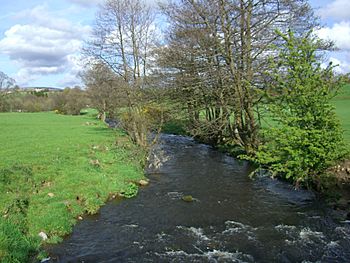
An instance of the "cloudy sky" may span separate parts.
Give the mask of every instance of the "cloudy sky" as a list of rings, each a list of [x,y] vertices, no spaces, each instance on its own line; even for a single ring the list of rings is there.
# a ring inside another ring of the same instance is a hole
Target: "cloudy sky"
[[[79,59],[79,51],[84,41],[90,34],[98,3],[103,0],[20,0],[13,1],[0,0],[0,70],[15,79],[20,86],[48,86],[61,87],[72,86],[80,83],[77,74],[84,66]],[[338,72],[350,72],[350,0],[310,0],[311,4],[315,9],[325,27],[319,31],[320,37],[333,40],[340,51],[330,53],[328,59],[339,65]]]

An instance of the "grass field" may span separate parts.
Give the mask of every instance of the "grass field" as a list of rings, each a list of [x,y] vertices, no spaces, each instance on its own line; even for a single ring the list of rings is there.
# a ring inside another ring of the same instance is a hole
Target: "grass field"
[[[129,182],[139,180],[144,176],[140,162],[142,153],[131,143],[126,135],[119,131],[115,132],[102,123],[90,116],[65,116],[52,113],[0,113],[0,210],[1,214],[0,223],[0,262],[25,262],[29,261],[28,257],[35,254],[40,246],[41,240],[38,236],[41,231],[48,236],[47,242],[55,243],[61,240],[62,236],[71,232],[72,228],[78,217],[87,213],[96,213],[100,206],[104,204],[112,194],[126,192],[135,186]]]
[[[334,105],[336,113],[339,119],[344,130],[344,138],[346,143],[350,145],[350,84],[349,84],[345,86],[340,90],[338,95],[334,98],[333,99],[331,103]],[[264,118],[262,121],[262,128],[266,128],[267,127],[276,125],[268,115],[269,114],[264,113]]]
[[[333,103],[336,109],[336,112],[342,124],[344,131],[344,137],[346,142],[350,145],[350,84],[345,86],[344,87],[339,93],[337,97],[333,99]]]

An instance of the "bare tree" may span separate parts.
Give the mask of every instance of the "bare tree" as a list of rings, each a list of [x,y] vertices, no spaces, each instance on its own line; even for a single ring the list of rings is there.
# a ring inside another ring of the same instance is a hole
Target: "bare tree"
[[[312,11],[306,0],[290,1],[286,0],[181,0],[170,3],[163,8],[164,12],[168,17],[170,28],[168,36],[168,46],[162,49],[160,64],[166,67],[173,76],[177,85],[182,87],[182,91],[186,94],[188,111],[193,124],[193,133],[204,136],[215,142],[229,141],[244,147],[247,152],[254,152],[259,143],[257,136],[259,126],[256,119],[256,106],[260,100],[259,91],[263,88],[264,72],[268,69],[267,56],[274,52],[274,45],[280,44],[275,30],[286,32],[289,28],[301,34],[316,24]],[[200,117],[203,112],[205,117]]]
[[[10,89],[14,87],[15,87],[15,80],[6,75],[4,72],[0,71],[0,111],[5,111],[6,109],[6,97],[11,93]]]
[[[119,82],[117,89],[121,87],[125,94],[127,105],[127,111],[123,113],[125,126],[134,141],[141,146],[147,147],[148,143],[148,130],[147,123],[143,116],[144,108],[146,103],[143,99],[143,90],[147,85],[147,80],[150,68],[150,53],[154,43],[153,34],[155,16],[153,10],[144,2],[140,0],[108,0],[100,6],[100,11],[97,16],[92,39],[85,48],[85,54],[90,57],[93,63],[102,63],[110,69],[118,78],[122,79],[123,83]],[[114,105],[118,108],[117,100]]]
[[[154,24],[154,14],[151,8],[141,1],[137,0],[130,1],[124,0],[107,0],[101,7],[96,19],[96,23],[93,33],[93,39],[89,44],[85,50],[87,55],[102,62],[106,65],[126,82],[132,86],[142,87],[148,72],[149,53],[152,46],[152,31]]]
[[[97,63],[87,70],[81,74],[81,78],[82,78],[87,88],[87,92],[89,99],[90,97],[91,106],[95,108],[99,111],[99,116],[102,121],[105,121],[106,118],[115,118],[117,113],[116,111],[120,108],[127,107],[127,99],[125,95],[126,85],[122,78],[117,76],[109,67],[102,63]]]

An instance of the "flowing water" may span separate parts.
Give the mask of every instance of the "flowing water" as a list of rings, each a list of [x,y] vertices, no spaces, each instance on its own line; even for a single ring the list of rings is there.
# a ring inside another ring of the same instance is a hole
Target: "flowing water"
[[[253,169],[248,163],[239,161],[202,144],[195,143],[191,138],[176,136],[164,135],[157,151],[166,156],[164,164],[158,169],[149,172],[150,185],[141,189],[136,198],[109,203],[103,207],[98,215],[86,218],[75,227],[73,232],[62,244],[49,248],[51,262],[350,262],[350,226],[335,219],[334,212],[316,199],[312,193],[301,190],[294,190],[290,185],[267,178],[252,180],[247,176]],[[193,202],[184,202],[181,198],[185,195],[193,195]]]

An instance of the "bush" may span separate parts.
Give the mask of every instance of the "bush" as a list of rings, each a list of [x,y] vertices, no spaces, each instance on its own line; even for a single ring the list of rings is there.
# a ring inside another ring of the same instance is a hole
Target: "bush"
[[[129,198],[135,197],[137,195],[138,191],[138,186],[134,183],[129,183],[127,186],[126,190],[122,193],[124,197]]]
[[[263,133],[264,143],[260,146],[255,156],[246,158],[254,161],[264,168],[268,168],[273,174],[296,182],[308,184],[313,183],[319,184],[321,174],[336,161],[345,156],[346,150],[340,123],[335,114],[334,108],[329,101],[335,96],[337,89],[342,86],[342,81],[333,74],[333,66],[329,65],[326,69],[322,68],[316,57],[316,50],[320,43],[309,34],[301,38],[297,38],[291,32],[287,35],[280,34],[284,40],[284,44],[280,52],[277,64],[274,64],[274,69],[270,75],[272,85],[268,88],[267,96],[270,102],[269,109],[271,115],[276,123],[275,127],[266,129]]]
[[[64,89],[64,91],[53,95],[53,108],[57,111],[64,114],[75,115],[79,115],[81,110],[86,107],[88,103],[86,95],[84,91],[77,87],[76,87],[72,89],[68,88]]]
[[[134,107],[130,108],[126,111],[121,114],[120,119],[122,122],[123,127],[127,132],[133,141],[138,145],[145,149],[149,149],[155,141],[152,142],[151,138],[151,132],[155,132],[155,136],[159,135],[159,133],[164,122],[168,120],[168,113],[164,110],[162,106],[157,105],[153,104],[147,104],[140,107]]]

